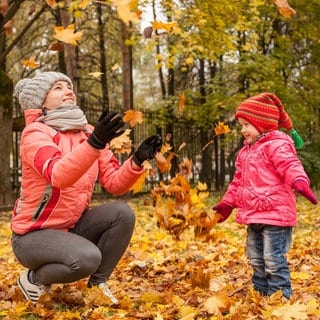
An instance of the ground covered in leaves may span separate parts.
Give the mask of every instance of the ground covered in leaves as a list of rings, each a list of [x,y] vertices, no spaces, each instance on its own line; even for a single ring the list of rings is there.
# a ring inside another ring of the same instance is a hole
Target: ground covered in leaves
[[[277,293],[268,298],[262,297],[251,289],[251,270],[245,255],[245,227],[237,225],[234,221],[234,215],[225,223],[215,226],[209,241],[195,238],[192,229],[185,230],[178,241],[164,230],[158,228],[153,213],[154,209],[149,196],[145,195],[129,200],[137,215],[136,229],[129,248],[109,281],[110,288],[120,301],[119,306],[112,306],[108,299],[104,297],[98,289],[87,289],[85,279],[68,285],[54,285],[52,292],[43,296],[35,306],[25,300],[16,283],[17,278],[23,269],[13,256],[10,245],[9,212],[1,212],[0,242],[0,319],[86,319],[90,320],[105,319],[143,319],[147,320],[180,319],[188,320],[197,319],[289,319],[320,319],[320,213],[319,206],[313,206],[300,197],[298,202],[299,222],[294,234],[294,243],[288,257],[290,264],[294,294],[290,301],[286,301]],[[212,198],[208,201],[214,202]]]

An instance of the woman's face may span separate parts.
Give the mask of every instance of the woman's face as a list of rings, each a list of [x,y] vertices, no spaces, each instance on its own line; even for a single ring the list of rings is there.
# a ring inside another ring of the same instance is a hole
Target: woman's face
[[[241,132],[245,139],[249,144],[251,144],[255,143],[257,137],[261,135],[259,131],[250,123],[248,122],[244,119],[239,117],[238,120],[241,126]]]
[[[49,110],[52,110],[56,108],[61,105],[71,104],[74,105],[76,104],[76,97],[69,83],[65,81],[57,81],[52,87],[49,91],[43,104],[43,108],[44,107]]]

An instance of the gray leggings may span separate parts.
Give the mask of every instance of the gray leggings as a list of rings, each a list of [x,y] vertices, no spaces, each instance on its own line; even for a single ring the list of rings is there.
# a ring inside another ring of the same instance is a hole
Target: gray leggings
[[[135,221],[135,216],[132,210],[126,203],[120,202],[111,202],[85,211],[81,218],[73,229],[68,232],[50,229],[46,230],[38,230],[22,235],[13,234],[12,239],[12,246],[14,254],[22,265],[27,268],[33,270],[33,280],[37,283],[49,285],[55,283],[68,283],[79,280],[90,275],[88,286],[100,284],[106,281],[121,258],[129,243],[133,232]]]

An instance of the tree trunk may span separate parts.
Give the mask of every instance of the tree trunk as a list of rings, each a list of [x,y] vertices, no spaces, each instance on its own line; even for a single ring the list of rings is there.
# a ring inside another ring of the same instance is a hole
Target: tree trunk
[[[78,93],[78,83],[79,79],[78,64],[78,59],[76,51],[76,46],[70,45],[68,44],[64,44],[63,58],[65,66],[65,70],[61,69],[60,71],[66,73],[70,78],[73,82],[73,89],[76,94]],[[62,25],[65,27],[72,23],[70,19],[70,15],[65,9],[61,9],[60,12],[60,17]]]
[[[1,132],[0,136],[1,142],[0,165],[1,163],[0,178],[0,205],[3,206],[8,205],[12,205],[13,201],[12,186],[11,180],[10,163],[10,158],[12,147],[12,125],[13,105],[12,100],[13,84],[11,80],[4,71],[0,70],[0,114]]]
[[[131,33],[128,26],[124,23],[122,23],[122,57],[123,79],[123,86],[122,90],[123,98],[123,110],[124,112],[134,108],[133,101],[133,94],[132,63],[132,46],[126,44],[126,40],[130,39]],[[130,137],[132,141],[135,147],[135,141],[134,130],[131,130]],[[122,159],[124,160],[129,157],[123,154]]]
[[[108,87],[107,74],[106,60],[105,47],[105,42],[104,33],[105,25],[102,14],[102,7],[101,3],[98,3],[97,6],[98,23],[98,27],[100,54],[100,61],[101,83],[102,101],[103,109],[109,110],[109,106],[110,108],[109,101]]]

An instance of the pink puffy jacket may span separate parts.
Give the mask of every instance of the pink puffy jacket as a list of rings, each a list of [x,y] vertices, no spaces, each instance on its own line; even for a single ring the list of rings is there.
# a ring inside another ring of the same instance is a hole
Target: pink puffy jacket
[[[234,178],[228,187],[222,201],[234,208],[238,208],[236,216],[236,221],[241,224],[248,224],[257,223],[281,226],[294,226],[297,221],[296,200],[295,195],[291,187],[293,183],[296,179],[302,179],[309,183],[309,179],[297,155],[292,139],[284,133],[279,131],[273,131],[264,135],[252,145],[245,143],[244,147],[239,151],[236,162],[236,170]]]
[[[86,132],[76,130],[72,131],[58,132],[45,124],[33,121],[39,117],[39,109],[30,109],[25,111],[26,126],[23,131],[20,143],[20,154],[22,169],[22,176],[21,193],[15,204],[11,225],[12,230],[16,233],[23,234],[34,230],[50,228],[64,230],[72,228],[89,206],[95,183],[97,178],[106,191],[114,195],[121,195],[127,192],[144,171],[132,169],[131,158],[126,161],[120,166],[112,151],[107,147],[103,150],[95,149],[87,143],[87,138],[94,128],[88,124]]]

